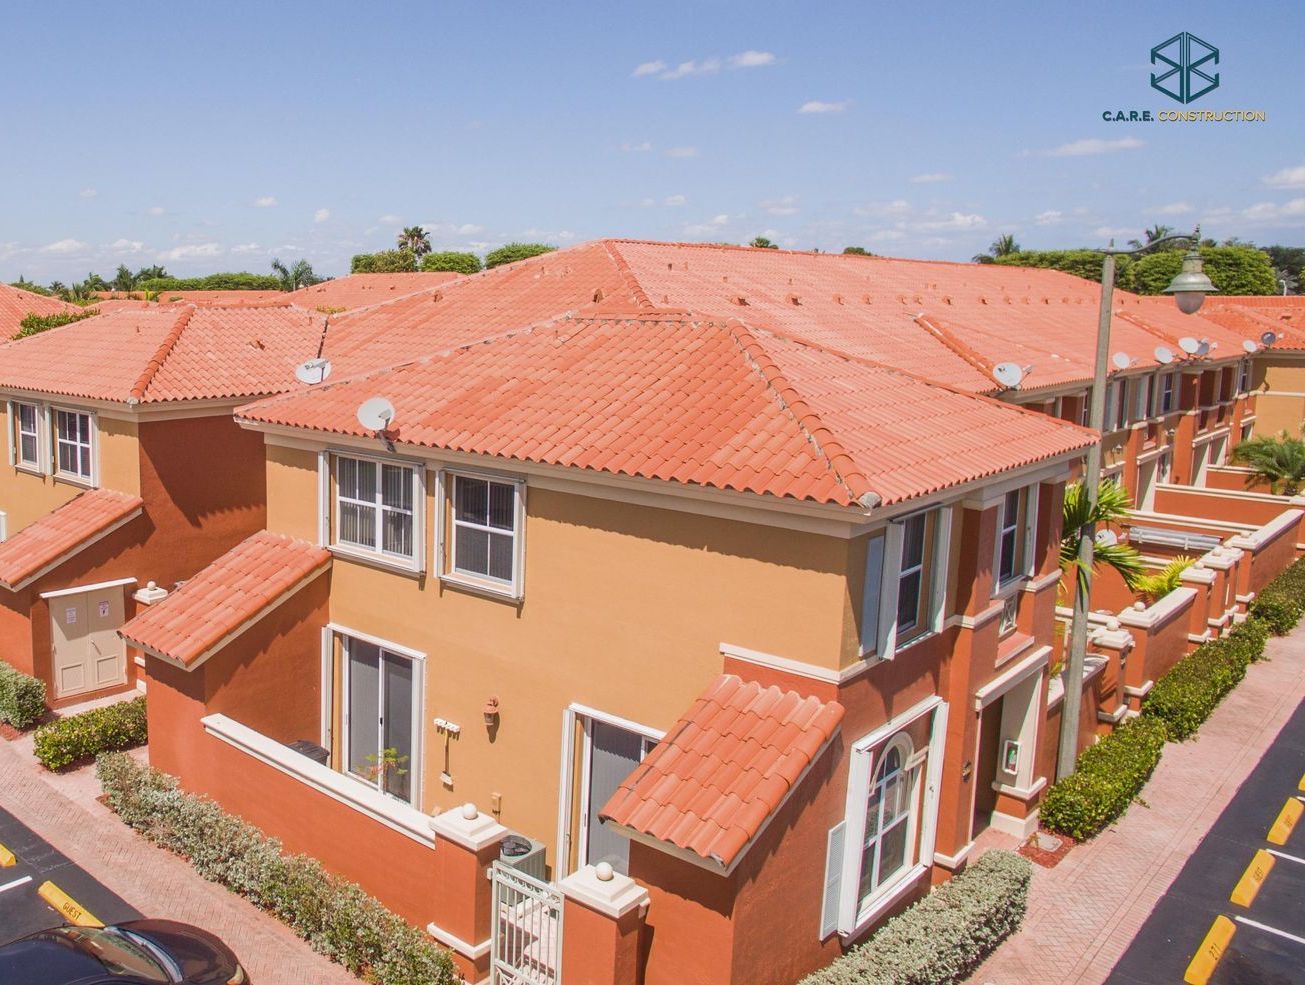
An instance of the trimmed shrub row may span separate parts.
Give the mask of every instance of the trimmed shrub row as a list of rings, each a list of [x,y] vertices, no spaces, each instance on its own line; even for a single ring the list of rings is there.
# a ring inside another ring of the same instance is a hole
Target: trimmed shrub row
[[[46,686],[43,681],[22,673],[0,660],[0,721],[19,729],[24,729],[38,721],[45,713]]]
[[[1167,737],[1166,725],[1161,721],[1139,717],[1121,726],[1081,753],[1078,759],[1075,772],[1051,785],[1041,805],[1040,822],[1048,828],[1081,840],[1095,835],[1125,812],[1158,763]]]
[[[1291,630],[1305,613],[1305,557],[1293,563],[1264,588],[1250,606],[1250,614],[1254,617],[1263,620],[1275,635],[1282,635]]]
[[[124,701],[55,720],[37,729],[34,735],[34,754],[47,769],[60,770],[76,762],[91,758],[102,752],[124,749],[145,744],[148,738],[145,697]]]
[[[1157,681],[1142,704],[1143,716],[1164,722],[1171,739],[1178,741],[1191,737],[1220,702],[1244,677],[1248,666],[1262,656],[1269,628],[1258,619],[1248,619],[1228,636],[1211,640],[1180,661]]]
[[[449,953],[354,884],[328,872],[312,857],[282,853],[280,842],[225,811],[212,801],[181,792],[175,778],[137,763],[122,753],[105,753],[96,760],[96,771],[109,803],[122,819],[150,840],[187,858],[202,876],[241,895],[284,922],[316,950],[376,985],[452,985],[461,981]]]
[[[962,982],[1004,939],[1017,930],[1026,912],[1031,863],[1017,854],[991,849],[964,871],[882,926],[870,939],[802,981],[801,985],[947,985]]]

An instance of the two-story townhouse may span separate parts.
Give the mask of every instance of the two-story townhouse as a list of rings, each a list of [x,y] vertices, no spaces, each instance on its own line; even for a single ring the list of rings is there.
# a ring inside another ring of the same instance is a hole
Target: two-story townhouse
[[[1242,435],[1276,435],[1285,430],[1294,435],[1300,435],[1305,416],[1305,299],[1298,295],[1280,296],[1232,296],[1211,298],[1209,318],[1236,334],[1267,339],[1272,332],[1273,341],[1255,363],[1250,385],[1256,395],[1256,410],[1251,431]]]
[[[152,582],[170,588],[264,525],[265,500],[261,442],[234,424],[230,413],[236,404],[295,385],[294,366],[318,351],[323,316],[283,305],[233,308],[160,305],[124,308],[0,346],[0,415],[5,423],[7,463],[0,471],[0,644],[5,661],[46,681],[50,703],[67,703],[136,684],[138,668],[127,659],[116,629],[134,612],[138,593]]]
[[[499,326],[409,361],[241,408],[238,421],[266,442],[267,526],[121,629],[149,665],[151,730],[170,738],[150,751],[153,764],[354,880],[452,948],[472,981],[485,975],[493,932],[483,864],[456,869],[443,852],[474,829],[495,854],[508,829],[528,838],[555,879],[611,869],[650,898],[647,982],[793,982],[963,863],[985,825],[1027,834],[1046,778],[1034,758],[1044,717],[1056,595],[1060,498],[1091,431],[731,318],[643,304],[624,308],[607,296],[585,314],[507,327],[510,310],[481,307]],[[526,267],[529,291],[552,289]],[[401,325],[384,343],[410,345]]]

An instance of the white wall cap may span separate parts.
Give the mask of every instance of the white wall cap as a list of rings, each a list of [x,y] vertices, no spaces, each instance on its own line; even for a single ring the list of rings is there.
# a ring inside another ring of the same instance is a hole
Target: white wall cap
[[[1180,581],[1208,585],[1213,584],[1217,577],[1215,572],[1203,567],[1197,567],[1195,565],[1184,570],[1180,575]]]
[[[444,838],[473,851],[478,851],[503,839],[510,831],[490,816],[476,811],[474,805],[468,804],[459,809],[444,811],[429,820],[430,829],[440,838]]]
[[[1139,611],[1135,608],[1125,609],[1119,616],[1119,621],[1122,625],[1142,628],[1150,628],[1166,621],[1189,606],[1197,594],[1196,589],[1180,587],[1170,592],[1150,606]]]
[[[648,891],[628,876],[613,872],[610,879],[603,880],[595,865],[586,865],[560,881],[558,888],[569,898],[611,918],[618,919],[636,908],[647,904],[650,899]]]

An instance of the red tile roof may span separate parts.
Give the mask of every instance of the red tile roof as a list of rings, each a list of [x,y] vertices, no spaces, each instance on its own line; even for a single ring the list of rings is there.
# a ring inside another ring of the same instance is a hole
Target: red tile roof
[[[65,302],[59,299],[37,294],[5,284],[0,284],[0,339],[10,339],[19,331],[21,320],[31,313],[44,316],[66,312],[81,312],[82,308]]]
[[[726,674],[717,679],[619,787],[600,812],[600,818],[693,853],[726,869],[737,861],[831,739],[845,714],[842,705],[751,682]]]
[[[1216,296],[1208,298],[1201,312],[1209,319],[1217,322],[1233,334],[1256,341],[1267,331],[1274,331],[1279,337],[1272,348],[1295,350],[1305,349],[1305,295],[1283,296]]]
[[[462,276],[452,272],[411,272],[407,273],[356,273],[297,290],[291,296],[294,303],[307,308],[351,309],[380,303],[432,288]]]
[[[156,301],[143,303],[175,303],[180,302],[201,305],[243,305],[266,302],[290,303],[291,297],[288,293],[277,290],[167,290],[158,292]],[[134,300],[140,297],[139,292],[126,292],[107,291],[96,292],[95,296],[117,303],[126,300]]]
[[[252,397],[281,392],[296,386],[294,367],[317,353],[324,322],[323,315],[280,303],[219,307],[187,305],[155,305],[143,308],[122,307],[89,319],[0,346],[0,386],[59,395],[135,403],[197,399],[222,399]]]
[[[145,609],[120,629],[120,635],[132,644],[188,668],[196,666],[241,631],[329,566],[330,552],[307,542],[261,530],[215,561],[165,599]]]
[[[12,537],[0,544],[0,585],[12,591],[22,588],[33,579],[140,512],[142,508],[142,498],[104,489],[85,492],[25,527]]]
[[[262,401],[237,412],[245,420],[368,438],[355,414],[363,399],[383,394],[398,411],[389,436],[397,443],[842,505],[906,499],[1086,447],[1093,434],[1074,425],[922,380],[909,374],[722,320],[679,312],[643,312],[624,317],[573,318],[446,351],[403,366]]]

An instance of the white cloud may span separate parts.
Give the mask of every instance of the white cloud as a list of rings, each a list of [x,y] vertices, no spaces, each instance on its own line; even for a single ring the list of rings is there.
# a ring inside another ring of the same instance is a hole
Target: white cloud
[[[1142,234],[1143,230],[1133,227],[1118,227],[1100,226],[1095,229],[1094,233],[1098,238],[1109,239],[1137,238]]]
[[[910,183],[921,184],[938,183],[947,182],[953,180],[953,175],[946,173],[938,172],[913,175],[909,179]]]
[[[851,104],[851,100],[846,100],[829,102],[829,101],[810,100],[802,104],[797,111],[802,114],[820,114],[843,113]]]
[[[906,238],[906,233],[897,229],[883,229],[870,234],[868,239],[872,241],[879,242],[894,241]]]
[[[728,60],[731,68],[748,68],[768,66],[776,63],[776,57],[773,53],[766,51],[749,50],[730,56]]]
[[[463,236],[475,235],[484,231],[484,227],[479,225],[469,224],[463,224],[457,227],[456,231],[458,235]]]
[[[1055,148],[1040,152],[1041,156],[1062,157],[1086,156],[1112,153],[1123,150],[1137,149],[1144,146],[1144,142],[1134,136],[1115,139],[1087,138],[1060,145]]]
[[[1239,214],[1241,219],[1248,223],[1268,225],[1277,224],[1286,224],[1296,226],[1305,225],[1305,198],[1296,198],[1283,203],[1258,203],[1242,210]]]
[[[79,193],[79,197],[86,199],[92,199],[97,197],[98,193],[97,189],[93,187],[88,187],[82,189]]]
[[[640,63],[631,74],[634,78],[643,77],[657,74],[664,71],[668,67],[664,61],[658,60]]]
[[[273,207],[278,204],[277,200],[274,196],[266,195],[255,199],[253,203],[254,207],[263,208]]]
[[[120,238],[104,247],[109,251],[120,254],[138,254],[146,251],[144,242],[136,241]]]
[[[681,159],[697,157],[699,152],[696,147],[689,146],[669,147],[665,152],[666,157]]]
[[[785,196],[775,199],[767,200],[760,202],[760,208],[768,214],[776,216],[791,216],[798,213],[797,200],[796,196]]]
[[[165,209],[161,206],[156,205],[150,207],[146,210],[148,215],[155,216],[160,216],[165,214]]]
[[[1263,178],[1263,183],[1272,187],[1288,189],[1305,188],[1305,164],[1301,166],[1286,168]]]
[[[401,223],[401,217],[393,214],[385,214],[378,218],[377,222],[383,225],[396,225]]]
[[[331,215],[331,210],[327,208],[319,208],[314,213],[314,223],[321,223],[330,219]]]
[[[191,259],[209,258],[221,255],[223,251],[221,245],[215,242],[205,242],[207,243],[189,244],[161,252],[156,257],[161,261],[181,261]]]
[[[684,227],[684,233],[691,236],[710,235],[719,235],[722,229],[730,223],[731,216],[727,214],[718,214],[706,222],[688,225]]]
[[[258,243],[252,242],[251,243],[239,244],[232,247],[230,252],[235,255],[246,255],[261,252],[261,248]]]
[[[876,202],[857,207],[853,209],[854,214],[865,217],[876,217],[903,216],[910,213],[912,209],[911,204],[902,198],[887,202]]]
[[[1190,213],[1194,210],[1192,206],[1185,202],[1176,202],[1157,207],[1153,210],[1156,214],[1166,216],[1175,216],[1184,215]]]
[[[683,206],[687,201],[687,197],[681,194],[665,197],[663,204],[669,207],[676,207]]]
[[[628,142],[620,144],[620,151],[627,153],[645,153],[650,152],[654,149],[652,143],[648,141],[640,142]]]
[[[1043,226],[1055,225],[1063,221],[1064,213],[1058,210],[1047,210],[1040,213],[1033,218],[1036,225]]]
[[[87,244],[73,238],[66,238],[45,245],[39,248],[39,252],[48,254],[67,255],[82,253],[88,249]]]
[[[986,226],[987,221],[983,216],[976,214],[968,214],[954,211],[941,218],[925,220],[920,222],[917,227],[922,230],[964,230],[977,229]]]
[[[658,78],[664,80],[675,80],[689,76],[709,74],[714,74],[721,69],[721,60],[714,57],[699,61],[691,60],[680,63],[675,67],[659,74]]]

